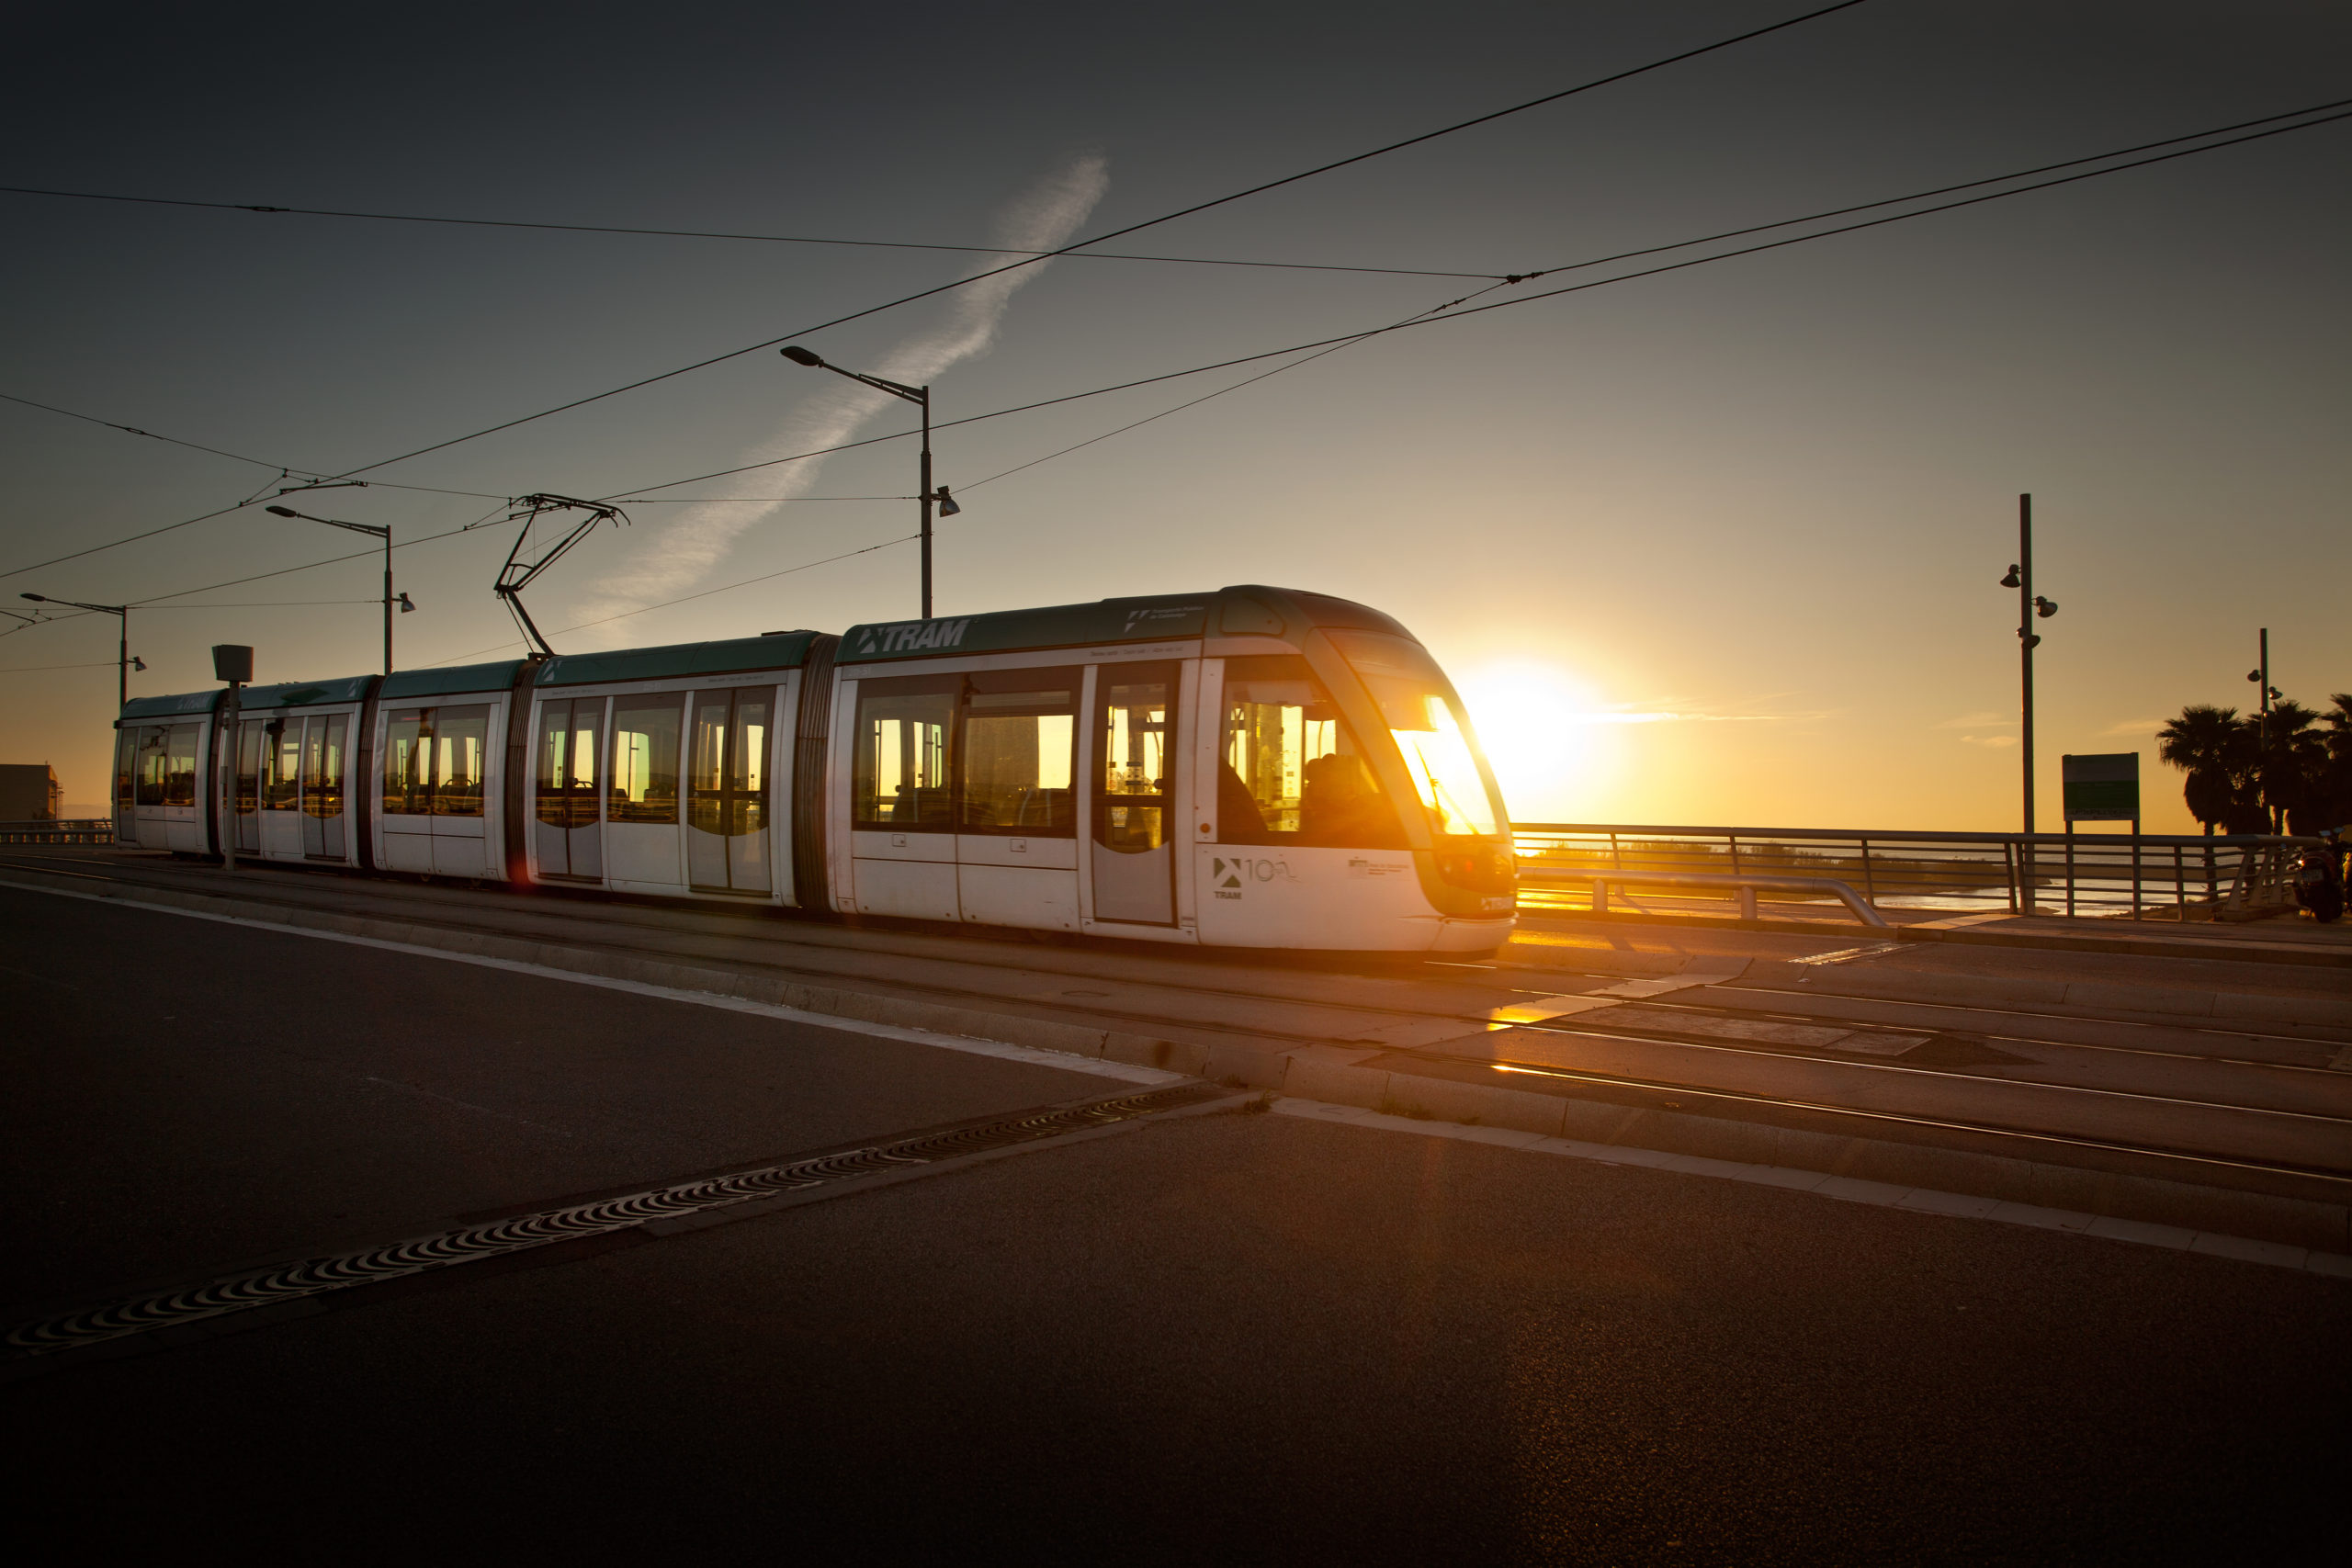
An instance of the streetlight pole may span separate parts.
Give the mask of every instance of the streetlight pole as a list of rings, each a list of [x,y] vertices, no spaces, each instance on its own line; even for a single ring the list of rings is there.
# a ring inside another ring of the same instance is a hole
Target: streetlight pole
[[[782,355],[804,367],[824,368],[916,404],[922,412],[922,445],[919,475],[921,578],[921,619],[933,619],[933,547],[934,503],[941,517],[956,515],[961,510],[944,485],[934,491],[932,475],[930,388],[912,387],[831,365],[814,353],[796,344],[780,349]]]
[[[2002,587],[2018,589],[2018,684],[2023,703],[2023,751],[2025,755],[2025,904],[2029,913],[2034,902],[2034,648],[2042,640],[2034,634],[2034,621],[2047,621],[2058,612],[2058,605],[2034,592],[2034,498],[2018,495],[2018,558],[2002,580]]]
[[[2268,761],[2267,728],[2272,701],[2278,694],[2272,687],[2268,672],[2267,629],[2262,627],[2259,632],[2259,653],[2257,668],[2248,673],[2248,681],[2259,682],[2257,780],[2261,779]],[[2262,802],[2267,826],[2274,833],[2278,829],[2275,815],[2264,788]]]
[[[28,601],[62,604],[95,613],[111,614],[119,617],[119,712],[127,705],[127,678],[131,661],[128,652],[127,628],[128,606],[96,604],[54,599],[30,592],[23,592],[19,596]]]
[[[383,660],[385,675],[393,671],[393,623],[395,601],[391,563],[391,531],[388,525],[374,525],[313,516],[282,505],[272,504],[264,509],[272,514],[311,521],[380,538],[384,552],[383,581]],[[415,607],[404,594],[399,596],[399,606],[403,613]]]

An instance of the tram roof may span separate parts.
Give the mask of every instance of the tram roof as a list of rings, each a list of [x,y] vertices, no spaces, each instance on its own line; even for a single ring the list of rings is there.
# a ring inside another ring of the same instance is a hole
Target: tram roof
[[[376,677],[364,675],[321,682],[280,683],[243,688],[239,694],[240,709],[248,712],[273,708],[346,704],[364,701]]]
[[[502,692],[511,690],[525,660],[510,660],[463,666],[401,671],[385,677],[378,694],[379,699],[390,700],[435,695]]]
[[[1412,637],[1403,626],[1379,611],[1332,596],[1260,585],[1237,585],[1204,593],[1104,599],[1100,602],[954,617],[855,625],[844,633],[837,659],[844,664],[997,651],[1180,639],[1213,635],[1271,637],[1299,643],[1313,627],[1364,629]]]
[[[206,714],[213,711],[222,695],[222,689],[197,693],[150,696],[129,700],[122,707],[119,719],[152,718]]]
[[[798,668],[804,665],[819,633],[803,630],[751,637],[559,656],[545,662],[535,682],[536,688]]]

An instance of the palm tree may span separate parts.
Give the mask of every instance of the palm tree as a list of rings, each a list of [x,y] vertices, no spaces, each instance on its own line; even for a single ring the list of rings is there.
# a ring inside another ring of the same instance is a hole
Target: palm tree
[[[2316,726],[2321,715],[2290,698],[2273,702],[2265,732],[2257,729],[2257,745],[2263,747],[2257,772],[2261,800],[2269,819],[2270,830],[2304,830],[2312,827],[2315,809],[2322,807],[2330,758],[2326,739]]]
[[[2187,773],[2185,802],[2210,838],[2218,825],[2226,822],[2244,795],[2252,760],[2245,728],[2234,708],[2190,704],[2177,718],[2166,721],[2158,731],[2160,760]]]
[[[2309,811],[2322,829],[2352,825],[2352,693],[2332,694],[2329,707],[2319,714],[2320,738],[2327,756],[2318,769],[2317,784]]]

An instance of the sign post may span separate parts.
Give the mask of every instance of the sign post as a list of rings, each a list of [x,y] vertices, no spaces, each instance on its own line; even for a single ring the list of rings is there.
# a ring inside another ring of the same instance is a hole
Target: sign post
[[[2128,820],[2132,826],[2132,919],[2140,919],[2140,862],[2141,810],[2138,752],[2098,754],[2066,754],[2062,759],[2063,807],[2068,840],[2068,915],[2074,914],[2073,838],[2075,822],[2086,820]]]

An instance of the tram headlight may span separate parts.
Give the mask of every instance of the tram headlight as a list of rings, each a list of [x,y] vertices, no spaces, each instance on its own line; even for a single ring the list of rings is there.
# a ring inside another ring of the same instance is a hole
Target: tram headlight
[[[1444,847],[1435,853],[1439,876],[1448,885],[1484,895],[1502,896],[1516,892],[1516,859],[1510,846],[1491,843],[1480,843],[1459,847]]]

